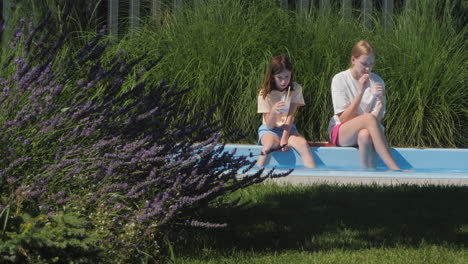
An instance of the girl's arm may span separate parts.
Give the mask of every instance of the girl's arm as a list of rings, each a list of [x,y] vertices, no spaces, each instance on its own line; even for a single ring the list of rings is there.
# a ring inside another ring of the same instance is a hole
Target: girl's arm
[[[380,90],[381,92],[378,96],[378,101],[377,105],[375,109],[372,113],[376,118],[379,122],[381,122],[383,118],[383,110],[385,102],[385,96],[384,91],[381,84],[380,83],[376,83],[376,89]]]
[[[376,119],[380,122],[381,122],[383,118],[382,112],[383,106],[383,105],[382,101],[380,101],[377,106],[375,111],[371,113],[376,117]]]
[[[340,122],[343,123],[352,119],[357,116],[357,111],[359,106],[361,102],[362,97],[364,93],[364,88],[367,83],[369,79],[369,75],[368,74],[364,74],[358,81],[359,83],[359,87],[356,95],[353,99],[351,103],[342,113],[338,114],[339,119],[340,117]]]
[[[272,129],[276,127],[276,121],[279,114],[280,116],[280,109],[282,109],[283,108],[285,103],[281,101],[278,101],[273,107],[269,113],[263,113],[266,123],[268,129]]]
[[[358,93],[354,98],[351,104],[342,112],[338,114],[339,119],[340,117],[340,122],[343,123],[352,119],[357,116],[357,110],[362,98],[362,91],[360,94],[358,91]]]
[[[291,103],[290,106],[289,111],[287,116],[286,121],[284,125],[283,134],[280,142],[280,146],[286,145],[287,146],[290,134],[291,127],[294,120],[294,115],[298,105],[297,103]],[[287,150],[286,148],[285,151]]]

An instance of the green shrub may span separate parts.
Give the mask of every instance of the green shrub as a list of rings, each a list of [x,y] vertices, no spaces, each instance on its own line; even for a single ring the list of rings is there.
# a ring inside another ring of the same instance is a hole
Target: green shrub
[[[97,234],[91,232],[86,227],[86,222],[81,218],[73,214],[67,214],[61,212],[53,216],[40,215],[33,217],[24,213],[8,220],[11,223],[5,223],[7,228],[3,230],[1,237],[2,243],[0,243],[0,255],[2,263],[95,263],[99,261],[102,248],[100,248]],[[1,211],[6,214],[0,220],[7,221],[6,211]]]

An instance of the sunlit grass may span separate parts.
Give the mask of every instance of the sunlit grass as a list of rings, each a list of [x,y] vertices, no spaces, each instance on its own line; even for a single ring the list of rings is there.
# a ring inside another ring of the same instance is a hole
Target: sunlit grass
[[[468,250],[456,250],[438,246],[424,245],[418,248],[367,249],[352,251],[339,250],[312,252],[297,250],[291,250],[286,252],[267,254],[256,254],[252,252],[248,253],[235,251],[225,256],[213,256],[211,251],[204,251],[205,256],[200,260],[181,258],[175,263],[196,264],[200,263],[207,264],[223,263],[248,264],[252,263],[261,264],[282,264],[286,263],[303,264],[402,264],[464,264],[468,259]]]

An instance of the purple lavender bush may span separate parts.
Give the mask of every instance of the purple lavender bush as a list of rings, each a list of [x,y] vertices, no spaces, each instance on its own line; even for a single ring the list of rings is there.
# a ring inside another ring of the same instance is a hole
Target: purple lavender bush
[[[223,151],[221,127],[213,117],[213,111],[188,117],[181,99],[190,88],[184,89],[161,82],[155,84],[145,77],[152,71],[165,69],[156,69],[157,61],[146,61],[145,55],[134,59],[123,51],[115,52],[115,43],[106,39],[105,29],[81,47],[76,48],[68,44],[67,33],[56,33],[56,23],[47,18],[38,25],[21,21],[20,26],[11,39],[9,50],[4,50],[0,84],[0,127],[0,221],[3,232],[0,237],[11,242],[30,215],[44,226],[57,215],[70,214],[77,215],[86,231],[80,235],[73,236],[73,240],[89,243],[69,250],[88,252],[103,252],[100,262],[125,263],[143,260],[150,262],[164,261],[165,251],[164,242],[177,230],[184,226],[222,227],[220,223],[209,223],[195,216],[213,200],[226,194],[279,175],[260,172],[242,178],[238,177],[255,165],[245,157]],[[5,259],[22,259],[29,263],[39,259],[53,259],[60,255],[57,245],[41,246],[25,239],[20,247],[0,248],[0,255]],[[99,243],[91,244],[94,237],[99,238]]]

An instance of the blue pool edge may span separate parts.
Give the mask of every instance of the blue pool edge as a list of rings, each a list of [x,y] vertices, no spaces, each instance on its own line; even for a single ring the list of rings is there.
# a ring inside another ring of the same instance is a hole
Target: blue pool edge
[[[323,178],[332,177],[338,177],[345,178],[349,177],[370,178],[396,178],[431,179],[453,179],[468,180],[468,149],[447,149],[425,148],[391,148],[392,155],[399,166],[403,169],[408,171],[392,171],[388,170],[379,157],[377,163],[378,170],[363,170],[360,165],[359,154],[357,148],[339,147],[311,147],[311,151],[317,164],[318,169],[310,169],[302,167],[302,161],[299,155],[296,151],[291,151],[287,153],[276,152],[271,155],[269,162],[266,166],[266,170],[276,167],[275,172],[283,172],[288,171],[291,167],[295,170],[288,176],[303,177],[319,177]],[[225,146],[224,151],[231,152],[235,151],[235,155],[250,156],[248,160],[255,161],[257,159],[262,147],[257,145],[247,145],[229,144]],[[259,167],[255,167],[246,173],[252,174],[258,171]]]

